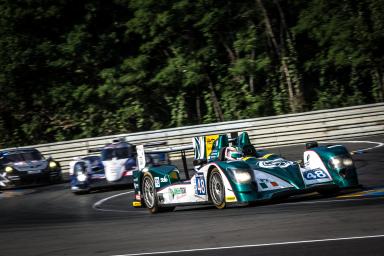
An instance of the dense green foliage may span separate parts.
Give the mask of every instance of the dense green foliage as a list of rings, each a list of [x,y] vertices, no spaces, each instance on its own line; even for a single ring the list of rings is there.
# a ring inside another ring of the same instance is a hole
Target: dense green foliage
[[[221,121],[338,107],[384,101],[384,0],[339,1],[311,0],[307,1],[289,0],[194,0],[111,0],[107,1],[85,0],[0,0],[0,147],[32,144]]]

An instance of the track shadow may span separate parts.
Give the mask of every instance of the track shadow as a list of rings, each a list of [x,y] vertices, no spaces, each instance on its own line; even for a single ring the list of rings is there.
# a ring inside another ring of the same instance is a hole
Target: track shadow
[[[357,192],[362,192],[373,188],[369,188],[362,187],[358,188],[350,189],[343,191],[330,195],[323,195],[315,192],[308,194],[297,195],[286,198],[277,198],[255,202],[247,204],[234,204],[229,206],[228,208],[249,208],[262,206],[275,205],[286,203],[306,202],[315,200],[330,199],[330,198],[335,199],[343,200],[343,198],[337,198],[341,196],[351,195]],[[185,207],[187,206],[180,207],[176,207],[175,213],[176,212],[199,211],[209,210],[212,209],[217,209],[212,205],[207,205],[203,206],[195,206]],[[382,188],[381,186],[377,188]]]
[[[95,194],[108,192],[119,191],[130,189],[134,189],[133,184],[124,184],[120,185],[113,185],[100,187],[96,188],[92,188],[92,190],[88,193],[91,194]]]

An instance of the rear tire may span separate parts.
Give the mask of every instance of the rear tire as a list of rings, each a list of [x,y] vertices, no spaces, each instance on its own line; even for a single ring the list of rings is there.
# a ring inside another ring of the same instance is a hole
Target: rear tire
[[[149,173],[145,173],[143,178],[142,181],[142,186],[143,200],[145,205],[151,213],[168,212],[173,211],[175,207],[160,207],[158,203],[157,194],[154,182],[153,176]]]
[[[226,207],[225,196],[225,189],[223,181],[220,173],[218,169],[214,168],[211,173],[209,177],[209,194],[213,204],[214,204],[216,208],[220,209],[224,209]]]
[[[159,210],[157,199],[157,195],[155,187],[154,180],[151,174],[149,173],[145,173],[142,182],[142,188],[143,198],[145,206],[149,209],[150,213],[157,213]]]

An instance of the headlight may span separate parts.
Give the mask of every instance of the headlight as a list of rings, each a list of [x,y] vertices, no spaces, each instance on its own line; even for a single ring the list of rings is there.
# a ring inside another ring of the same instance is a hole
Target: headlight
[[[346,166],[352,166],[353,164],[353,160],[350,158],[344,158],[343,160],[343,164]]]
[[[85,162],[77,162],[74,166],[74,174],[77,175],[82,174],[86,174],[87,172],[87,167]]]
[[[252,177],[249,171],[247,170],[238,169],[228,168],[229,172],[234,179],[237,183],[249,183],[252,181]]]
[[[349,167],[353,165],[353,160],[349,157],[342,157],[338,156],[330,159],[330,163],[333,167],[333,168],[337,169],[341,169],[347,167]]]
[[[49,161],[49,166],[50,168],[54,168],[57,167],[57,163],[53,161],[51,161],[50,163]]]
[[[5,172],[10,173],[13,171],[13,168],[9,166],[8,165],[5,169]]]
[[[239,183],[250,183],[251,181],[251,174],[250,176],[249,172],[236,171],[234,174],[234,175],[236,179]]]
[[[83,182],[87,180],[87,176],[85,174],[81,173],[77,175],[77,180],[81,182]]]
[[[335,168],[340,169],[338,168],[342,168],[342,160],[340,158],[336,157],[334,159],[333,157],[330,161],[331,165]]]

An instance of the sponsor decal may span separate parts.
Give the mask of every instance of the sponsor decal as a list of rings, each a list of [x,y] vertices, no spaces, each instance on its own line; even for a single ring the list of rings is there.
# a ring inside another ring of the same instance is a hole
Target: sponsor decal
[[[276,181],[272,181],[268,179],[258,179],[260,185],[262,189],[267,189],[269,188],[268,184],[269,184],[273,187],[279,187],[279,185]]]
[[[141,207],[142,206],[141,202],[134,201],[132,204],[133,207]]]
[[[162,178],[160,178],[160,182],[163,183],[167,183],[168,182],[168,178],[165,176]]]
[[[136,200],[141,200],[141,198],[140,194],[136,194],[135,197]]]
[[[186,189],[183,187],[179,187],[181,188],[176,188],[172,189],[172,193],[173,195],[184,194],[186,193]]]
[[[207,136],[205,137],[206,141],[206,156],[210,156],[212,152],[213,146],[215,141],[218,139],[219,135],[210,135],[212,136]]]
[[[236,201],[236,197],[234,196],[226,196],[226,202],[231,202]]]
[[[194,153],[195,159],[203,159],[205,158],[204,149],[204,142],[202,142],[202,138],[200,137],[194,137],[193,142]]]
[[[306,157],[306,160],[304,162],[304,166],[305,168],[309,168],[310,164],[310,155],[309,153]]]
[[[171,188],[170,187],[169,192],[172,196],[172,198],[178,197],[176,198],[178,198],[182,197],[186,195],[186,188],[184,187],[177,187],[175,188]]]
[[[275,160],[265,161],[261,161],[257,163],[259,167],[266,168],[285,168],[289,166],[294,164],[294,162],[281,159],[277,159]]]
[[[206,195],[206,186],[205,182],[204,175],[203,173],[197,173],[195,177],[196,186],[195,187],[195,194],[198,195]]]
[[[212,150],[211,154],[209,156],[209,160],[215,159],[218,158],[219,152],[215,149],[213,150]]]
[[[160,181],[159,177],[154,177],[155,187],[158,188],[160,187]]]
[[[327,174],[324,171],[324,170],[317,168],[319,169],[315,169],[306,171],[303,172],[303,176],[306,180],[310,180],[321,179],[329,178]]]
[[[137,154],[138,168],[139,170],[144,169],[144,168],[146,164],[146,160],[145,156],[144,147],[143,145],[137,145],[136,148]]]

